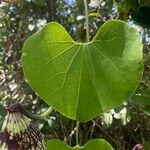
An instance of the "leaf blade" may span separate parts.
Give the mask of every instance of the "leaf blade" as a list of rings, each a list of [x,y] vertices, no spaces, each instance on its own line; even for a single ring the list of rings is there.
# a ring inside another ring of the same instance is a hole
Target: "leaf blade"
[[[116,21],[112,20],[105,23],[100,29],[92,41],[88,43],[75,43],[62,26],[57,23],[51,23],[47,25],[41,30],[36,33],[27,40],[23,48],[22,62],[25,75],[30,85],[49,105],[54,107],[58,111],[69,118],[81,121],[81,122],[89,120],[99,115],[99,114],[118,106],[134,92],[142,76],[142,44],[140,35],[127,24],[121,21]]]

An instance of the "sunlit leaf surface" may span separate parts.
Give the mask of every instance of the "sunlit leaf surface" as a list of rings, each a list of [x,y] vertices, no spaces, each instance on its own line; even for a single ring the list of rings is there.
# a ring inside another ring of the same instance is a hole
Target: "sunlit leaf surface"
[[[29,38],[25,43],[23,49],[22,62],[25,75],[30,85],[41,98],[51,106],[64,115],[70,118],[81,121],[86,121],[121,104],[132,94],[141,80],[142,72],[142,45],[141,36],[125,22],[112,20],[105,23],[100,29],[92,41],[88,43],[76,43],[60,24],[53,22],[48,24]]]
[[[47,149],[50,150],[113,150],[113,149],[109,143],[103,139],[97,139],[89,141],[83,146],[69,147],[68,145],[57,139],[56,139],[49,141],[47,144]]]

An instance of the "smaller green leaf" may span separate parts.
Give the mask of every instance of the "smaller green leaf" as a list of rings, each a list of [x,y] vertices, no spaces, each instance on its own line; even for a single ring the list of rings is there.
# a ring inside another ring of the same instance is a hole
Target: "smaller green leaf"
[[[146,105],[150,105],[150,97],[141,95],[134,95],[128,100],[132,103],[135,104]]]
[[[56,139],[52,140],[47,143],[47,149],[50,150],[113,150],[113,149],[109,143],[103,139],[95,139],[87,142],[84,146],[80,146],[70,147],[65,143],[60,140]]]
[[[50,150],[70,150],[69,146],[65,143],[60,140],[56,139],[48,141],[47,145],[47,149]]]
[[[86,143],[86,145],[81,149],[86,150],[113,150],[112,146],[106,141],[103,139],[96,139],[92,140]]]

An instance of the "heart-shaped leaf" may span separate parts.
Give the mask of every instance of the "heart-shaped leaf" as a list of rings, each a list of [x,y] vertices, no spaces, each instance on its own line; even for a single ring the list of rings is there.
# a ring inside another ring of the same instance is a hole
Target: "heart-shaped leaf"
[[[125,22],[112,20],[105,23],[100,29],[92,41],[87,43],[75,43],[73,40],[61,25],[55,22],[50,23],[30,37],[24,44],[22,58],[23,68],[26,78],[31,86],[38,94],[42,98],[51,106],[64,115],[70,118],[81,121],[87,121],[99,115],[99,114],[109,110],[119,105],[129,97],[137,87],[142,75],[142,47],[141,36]]]
[[[89,141],[83,146],[79,147],[81,146],[71,147],[68,146],[68,145],[64,143],[60,140],[56,139],[52,140],[47,143],[47,149],[50,150],[113,150],[113,149],[110,144],[103,139],[96,139]]]

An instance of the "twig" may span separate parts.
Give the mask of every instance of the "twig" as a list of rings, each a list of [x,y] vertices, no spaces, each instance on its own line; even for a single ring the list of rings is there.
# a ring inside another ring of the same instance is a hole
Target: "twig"
[[[76,145],[79,145],[79,121],[77,121],[76,124]]]
[[[106,136],[108,136],[114,143],[118,144],[117,141],[116,141],[106,132],[104,132]],[[98,123],[93,120],[92,121],[94,124],[95,122],[95,125],[103,131],[104,130]]]
[[[84,0],[85,13],[86,27],[86,34],[87,42],[90,42],[89,29],[89,22],[88,13],[88,9],[87,0]]]
[[[96,123],[94,121],[93,123],[90,135],[90,140],[91,140],[93,135],[94,129],[96,125]]]
[[[14,104],[6,108],[10,111],[15,112],[19,112],[23,114],[27,117],[31,119],[38,120],[40,120],[45,121],[47,116],[50,115],[50,114],[52,111],[53,110],[51,106],[49,109],[48,109],[43,113],[38,115],[34,114],[31,113],[27,110],[21,105],[17,103],[18,104]]]
[[[66,141],[66,136],[65,131],[62,120],[61,115],[60,117],[60,124],[62,132],[64,137],[64,141]]]

